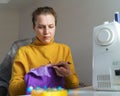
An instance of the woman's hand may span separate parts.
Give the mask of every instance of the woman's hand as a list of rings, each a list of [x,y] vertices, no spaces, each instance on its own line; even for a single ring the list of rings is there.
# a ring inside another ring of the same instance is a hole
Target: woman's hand
[[[72,74],[71,73],[71,72],[69,64],[71,63],[67,62],[61,61],[57,64],[53,65],[53,67],[55,70],[57,75],[62,77],[66,77]]]

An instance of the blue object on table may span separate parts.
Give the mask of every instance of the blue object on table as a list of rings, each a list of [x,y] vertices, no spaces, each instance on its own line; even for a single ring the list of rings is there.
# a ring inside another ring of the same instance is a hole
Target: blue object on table
[[[26,91],[27,94],[30,94],[32,92],[33,88],[32,86],[29,86]]]

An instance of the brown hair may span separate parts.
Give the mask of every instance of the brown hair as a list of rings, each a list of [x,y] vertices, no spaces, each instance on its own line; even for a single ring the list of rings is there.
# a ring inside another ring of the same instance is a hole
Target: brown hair
[[[35,25],[36,18],[38,15],[45,14],[52,14],[54,16],[55,20],[55,25],[57,25],[57,15],[54,9],[50,7],[46,6],[44,7],[40,7],[35,10],[32,14],[32,22],[34,27]]]

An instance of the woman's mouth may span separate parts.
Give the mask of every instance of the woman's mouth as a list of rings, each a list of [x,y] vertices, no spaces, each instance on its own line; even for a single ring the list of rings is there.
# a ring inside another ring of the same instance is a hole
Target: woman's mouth
[[[50,39],[50,36],[44,36],[44,39]]]

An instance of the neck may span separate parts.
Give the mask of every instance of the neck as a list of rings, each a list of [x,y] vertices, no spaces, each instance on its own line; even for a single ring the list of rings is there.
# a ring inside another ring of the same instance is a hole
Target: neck
[[[55,39],[50,39],[52,40],[48,43],[45,43],[41,42],[39,38],[37,37],[36,36],[34,44],[37,45],[48,45],[53,44],[54,40]]]

